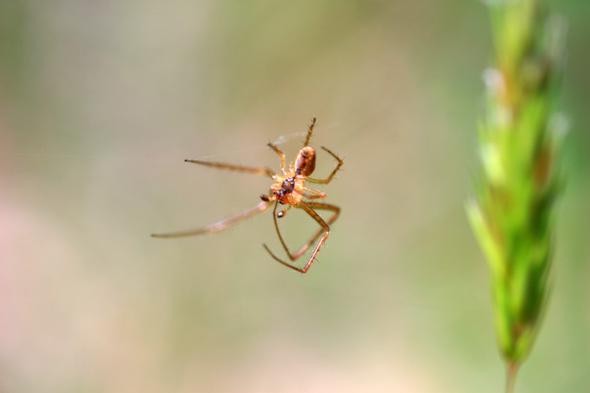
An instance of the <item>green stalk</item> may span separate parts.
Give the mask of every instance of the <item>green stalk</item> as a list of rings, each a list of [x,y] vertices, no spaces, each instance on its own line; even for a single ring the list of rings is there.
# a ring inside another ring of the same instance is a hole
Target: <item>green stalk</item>
[[[553,106],[556,87],[560,78],[562,38],[563,29],[556,18],[550,18],[538,0],[504,0],[490,5],[496,65],[485,73],[488,95],[487,109],[479,133],[479,151],[483,168],[476,199],[469,204],[467,210],[474,231],[490,267],[496,330],[499,346],[507,367],[507,392],[512,391],[518,369],[532,348],[542,317],[549,294],[549,277],[553,247],[553,217],[554,203],[561,189],[556,167],[562,134],[557,130]]]

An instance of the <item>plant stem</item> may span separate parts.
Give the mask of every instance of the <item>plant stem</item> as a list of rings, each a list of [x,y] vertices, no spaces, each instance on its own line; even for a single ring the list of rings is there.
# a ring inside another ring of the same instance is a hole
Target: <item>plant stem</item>
[[[516,382],[516,377],[518,372],[519,366],[518,368],[518,363],[509,362],[507,365],[506,374],[506,388],[505,392],[508,393],[513,393]]]

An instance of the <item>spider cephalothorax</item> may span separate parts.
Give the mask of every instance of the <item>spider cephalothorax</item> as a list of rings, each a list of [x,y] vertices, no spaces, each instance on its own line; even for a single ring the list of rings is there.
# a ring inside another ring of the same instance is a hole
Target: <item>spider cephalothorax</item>
[[[293,205],[297,204],[303,196],[304,192],[304,180],[298,176],[291,176],[287,177],[276,175],[274,178],[275,182],[270,188],[271,198],[277,200],[279,204]]]
[[[306,182],[318,184],[328,184],[344,162],[338,156],[328,149],[322,146],[323,150],[332,156],[339,163],[327,178],[319,179],[309,177],[315,169],[316,151],[309,144],[316,121],[314,117],[308,129],[303,146],[300,150],[295,161],[287,167],[285,154],[275,145],[269,142],[268,146],[279,156],[281,165],[279,173],[264,167],[250,167],[217,162],[212,162],[197,160],[184,160],[188,162],[223,169],[272,177],[273,182],[268,193],[260,196],[261,202],[256,206],[237,215],[205,227],[191,230],[169,233],[155,234],[151,236],[159,238],[171,238],[191,236],[221,231],[244,219],[266,210],[274,204],[273,219],[279,240],[290,261],[295,261],[305,254],[311,246],[315,243],[312,253],[307,262],[303,268],[298,267],[277,257],[264,243],[263,246],[273,259],[286,266],[302,273],[306,273],[315,260],[320,249],[327,239],[330,232],[330,226],[338,217],[341,208],[331,204],[312,201],[327,197],[325,193],[305,186]],[[285,216],[286,211],[292,207],[302,209],[322,227],[303,245],[296,252],[292,253],[287,246],[280,232],[277,219]],[[328,210],[334,214],[325,221],[315,210]],[[287,206],[281,210],[277,210],[279,204]]]
[[[272,179],[276,182],[270,188],[271,199],[276,199],[279,203],[293,206],[299,203],[304,196],[307,190],[304,185],[306,178],[312,174],[315,168],[315,159],[316,155],[314,147],[309,146],[304,146],[299,152],[294,164],[290,165],[288,170],[282,169],[283,175],[274,175]],[[273,144],[273,149],[276,148]]]
[[[296,181],[294,177],[290,177],[285,179],[281,182],[281,184],[280,189],[275,192],[275,194],[279,200],[280,203],[285,203],[285,202],[281,200],[281,199],[294,192],[295,190],[295,183]]]

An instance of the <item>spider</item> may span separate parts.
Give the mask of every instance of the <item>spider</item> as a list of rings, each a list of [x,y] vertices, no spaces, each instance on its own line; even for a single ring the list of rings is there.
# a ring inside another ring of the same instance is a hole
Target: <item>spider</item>
[[[222,231],[243,220],[265,211],[273,206],[273,223],[280,242],[290,262],[280,259],[266,244],[262,245],[272,258],[281,264],[300,273],[306,273],[315,261],[321,248],[328,238],[330,231],[330,225],[334,223],[340,214],[340,208],[332,204],[316,201],[323,199],[327,196],[324,192],[306,187],[305,183],[326,184],[330,183],[343,164],[343,160],[326,147],[320,147],[337,161],[337,165],[326,178],[316,178],[310,177],[315,168],[316,158],[316,150],[309,145],[316,122],[315,116],[309,125],[303,146],[299,151],[296,160],[287,166],[285,153],[272,143],[267,144],[278,156],[280,160],[280,174],[266,167],[253,167],[217,162],[187,159],[185,162],[207,166],[213,168],[270,177],[273,181],[267,194],[260,195],[261,202],[254,207],[235,215],[201,228],[175,232],[151,234],[155,238],[174,238],[194,236]],[[304,244],[296,252],[291,252],[284,239],[279,228],[278,219],[284,217],[291,208],[301,209],[311,217],[321,228]],[[315,242],[315,246],[305,265],[301,268],[291,263],[296,261],[304,255]],[[315,210],[326,210],[332,213],[331,217],[325,221]],[[286,206],[279,210],[279,205]]]

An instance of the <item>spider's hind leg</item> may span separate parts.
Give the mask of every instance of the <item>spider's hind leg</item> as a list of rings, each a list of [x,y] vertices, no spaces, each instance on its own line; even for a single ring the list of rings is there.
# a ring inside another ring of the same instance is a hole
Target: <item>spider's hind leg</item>
[[[310,141],[312,136],[315,125],[316,125],[317,119],[316,117],[313,117],[311,122],[309,126],[308,125],[308,130],[306,136],[303,146],[304,147],[309,146]]]
[[[280,160],[280,164],[283,175],[286,171],[286,157],[284,152],[274,144],[270,142],[266,145],[269,147],[279,156]]]
[[[304,191],[303,196],[307,199],[321,199],[326,198],[327,194],[321,191],[306,187],[304,187],[303,190]]]
[[[305,179],[311,183],[320,184],[326,184],[330,183],[343,164],[343,160],[337,155],[327,148],[323,146],[321,146],[322,149],[328,153],[337,161],[337,165],[327,178],[322,179],[318,179],[309,177]]]

